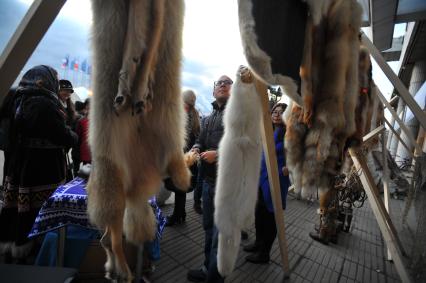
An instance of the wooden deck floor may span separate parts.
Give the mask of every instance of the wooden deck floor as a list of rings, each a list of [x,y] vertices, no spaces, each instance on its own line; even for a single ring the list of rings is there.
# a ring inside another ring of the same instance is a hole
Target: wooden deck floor
[[[332,244],[327,246],[314,241],[308,235],[318,221],[317,204],[309,205],[305,202],[297,200],[289,196],[285,215],[290,267],[291,272],[289,282],[401,282],[393,264],[386,260],[386,248],[377,223],[367,201],[362,208],[354,210],[354,216],[350,233],[339,233],[338,245]],[[203,259],[204,233],[202,227],[202,216],[195,213],[192,208],[192,194],[189,194],[186,206],[187,216],[186,224],[166,228],[161,244],[161,259],[155,263],[155,270],[150,278],[151,282],[187,282],[186,275],[189,269],[201,266]],[[249,254],[240,249],[235,271],[227,278],[225,282],[281,282],[283,277],[277,240],[275,242],[271,254],[271,263],[264,265],[258,265],[246,262],[244,258]],[[241,242],[243,246],[254,240],[254,225],[249,231],[249,239]],[[171,210],[173,205],[163,207],[167,215]]]

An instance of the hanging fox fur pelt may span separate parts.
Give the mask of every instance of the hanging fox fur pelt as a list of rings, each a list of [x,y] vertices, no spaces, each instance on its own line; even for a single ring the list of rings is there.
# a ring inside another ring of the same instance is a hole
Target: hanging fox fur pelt
[[[304,53],[300,74],[302,81],[301,89],[303,106],[293,104],[285,115],[287,128],[286,141],[287,163],[291,173],[296,192],[301,193],[302,198],[308,199],[315,196],[318,188],[321,194],[327,192],[340,168],[342,154],[346,139],[355,132],[355,109],[358,95],[358,62],[359,46],[358,35],[361,22],[362,9],[355,0],[332,0],[328,1],[308,1],[310,16],[306,27]]]
[[[147,199],[159,190],[164,175],[169,175],[177,187],[184,190],[190,185],[190,173],[185,164],[183,152],[184,144],[184,120],[183,103],[180,94],[180,75],[183,17],[184,9],[183,0],[170,1],[158,0],[131,0],[127,1],[109,0],[92,0],[93,14],[93,32],[92,36],[94,69],[93,78],[93,95],[91,103],[89,141],[91,150],[93,165],[87,188],[88,194],[88,213],[90,221],[105,232],[101,242],[107,253],[106,277],[120,282],[133,280],[127,264],[122,247],[122,239],[123,231],[127,241],[138,244],[154,238],[156,229],[155,217]]]
[[[257,197],[258,185],[260,174],[262,144],[261,139],[261,129],[262,111],[259,96],[256,90],[252,75],[246,67],[240,67],[236,81],[233,86],[231,95],[224,114],[224,135],[219,144],[218,175],[215,199],[215,223],[219,233],[218,246],[218,271],[224,276],[229,275],[233,270],[238,253],[242,228],[248,228],[254,221],[254,210]]]

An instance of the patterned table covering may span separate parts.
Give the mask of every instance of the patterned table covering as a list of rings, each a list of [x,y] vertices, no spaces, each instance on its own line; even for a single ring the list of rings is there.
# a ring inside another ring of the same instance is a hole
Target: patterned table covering
[[[96,227],[90,223],[86,212],[87,204],[86,182],[83,178],[76,177],[76,178],[64,185],[58,187],[54,193],[50,197],[43,205],[28,236],[29,237],[33,237],[61,227],[70,224],[96,229]],[[157,234],[157,239],[160,239],[166,223],[166,219],[163,215],[161,210],[158,206],[155,197],[149,200],[149,201],[154,210],[158,225]]]

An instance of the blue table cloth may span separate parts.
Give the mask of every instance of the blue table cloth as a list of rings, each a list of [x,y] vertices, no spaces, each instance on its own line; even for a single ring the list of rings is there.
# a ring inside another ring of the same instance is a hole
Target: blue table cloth
[[[79,263],[83,258],[86,250],[91,240],[97,237],[98,232],[90,229],[97,229],[91,224],[86,213],[87,205],[86,180],[78,177],[64,185],[59,186],[56,190],[43,205],[28,236],[33,237],[47,233],[36,261],[37,265],[54,265],[56,259],[57,233],[52,231],[62,227],[68,225],[67,233],[66,248],[65,253],[69,262],[65,262],[65,266],[78,267]],[[154,260],[159,259],[159,243],[166,223],[166,219],[163,215],[161,210],[157,205],[155,197],[149,200],[154,211],[158,225],[157,229],[156,238],[153,242],[146,243],[145,246],[148,250],[150,258]],[[78,254],[72,254],[78,251]],[[81,226],[79,228],[74,226]]]
[[[96,227],[89,222],[86,211],[87,205],[86,180],[78,177],[66,184],[58,187],[57,189],[42,206],[30,232],[28,237],[36,236],[61,227],[70,224],[82,226],[86,228],[91,228],[96,229]],[[149,201],[154,210],[158,226],[157,233],[157,238],[160,239],[166,224],[166,219],[163,215],[161,210],[157,205],[155,197],[152,197]]]
[[[39,212],[38,216],[36,218],[28,237],[36,236],[61,227],[68,224],[72,224],[82,226],[88,228],[92,228],[96,229],[96,227],[90,223],[86,212],[87,204],[86,181],[83,179],[78,177],[64,185],[58,187],[56,190],[43,205]]]

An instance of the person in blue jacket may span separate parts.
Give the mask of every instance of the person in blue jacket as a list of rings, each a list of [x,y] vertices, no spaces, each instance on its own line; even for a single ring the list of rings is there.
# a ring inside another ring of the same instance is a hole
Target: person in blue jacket
[[[277,234],[277,230],[276,226],[273,206],[265,159],[264,154],[262,158],[260,179],[259,184],[258,199],[255,211],[255,217],[256,239],[254,243],[245,247],[244,250],[253,253],[246,257],[246,261],[254,263],[268,263],[270,259],[270,253],[272,246]],[[286,205],[286,200],[288,189],[290,183],[288,170],[286,166],[284,151],[284,143],[285,125],[282,119],[282,115],[288,105],[281,103],[276,103],[272,109],[271,113],[274,132],[274,137],[276,153],[279,171],[279,177],[282,202],[282,208],[285,209]]]

